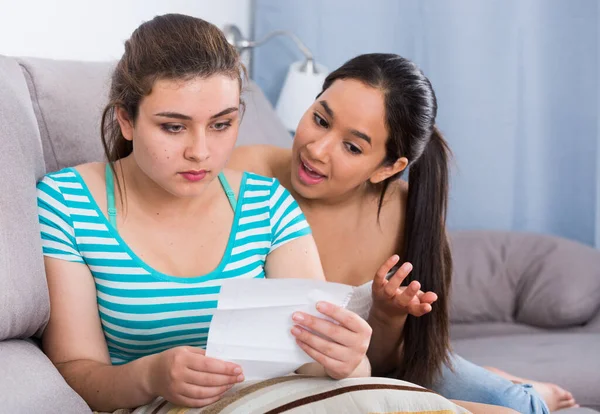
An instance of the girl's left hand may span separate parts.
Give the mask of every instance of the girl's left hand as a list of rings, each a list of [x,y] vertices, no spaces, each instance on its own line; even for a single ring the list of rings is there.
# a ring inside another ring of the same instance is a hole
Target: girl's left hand
[[[327,302],[320,302],[316,305],[318,311],[336,321],[339,325],[324,319],[300,312],[294,313],[292,317],[296,324],[292,330],[298,344],[310,357],[323,366],[327,375],[335,379],[341,379],[353,376],[367,376],[371,373],[363,373],[355,374],[359,367],[365,367],[366,354],[370,341],[372,330],[369,324],[354,312]]]

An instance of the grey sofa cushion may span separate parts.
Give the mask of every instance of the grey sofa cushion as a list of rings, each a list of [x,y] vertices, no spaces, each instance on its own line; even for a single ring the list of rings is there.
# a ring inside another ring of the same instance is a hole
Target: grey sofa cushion
[[[461,323],[451,324],[450,331],[452,340],[482,337],[496,336],[511,335],[528,334],[547,333],[548,331],[542,328],[535,327],[528,325],[512,323],[498,322],[488,322],[484,323]]]
[[[103,160],[103,151],[100,139],[100,121],[103,108],[107,101],[107,94],[112,63],[75,62],[33,58],[21,58],[19,62],[28,85],[42,140],[46,167],[48,172],[90,161]]]
[[[567,334],[563,333],[549,334],[497,336],[458,340],[451,342],[455,352],[474,363],[485,366],[494,366],[518,376],[546,382],[553,382],[571,391],[580,405],[596,409],[600,409],[600,341],[600,334],[592,333]]]
[[[81,397],[67,385],[63,378],[50,361],[37,346],[26,340],[9,340],[0,342],[0,365],[2,374],[0,376],[0,411],[4,413],[26,414],[33,413],[50,413],[77,414],[92,413],[89,408]]]
[[[590,320],[585,326],[581,327],[586,330],[586,331],[600,333],[600,310],[592,320]]]
[[[556,237],[532,234],[485,231],[452,232],[451,241],[455,265],[451,306],[451,321],[463,323],[492,321],[501,322],[516,322],[540,327],[555,328],[585,324],[595,316],[600,308],[600,252],[584,245]]]
[[[54,171],[62,168],[92,161],[100,161],[105,159],[100,137],[100,121],[102,112],[107,102],[110,85],[110,78],[114,63],[110,62],[97,63],[62,61],[32,58],[19,58],[30,92],[41,135],[47,172]],[[277,117],[272,107],[262,92],[254,83],[250,82],[244,89],[243,98],[246,104],[246,110],[239,132],[238,145],[268,144],[286,147],[291,146],[291,137]]]
[[[30,102],[26,84],[18,65],[13,59],[0,56],[0,161],[0,340],[8,338],[27,337],[38,333],[46,325],[49,315],[49,302],[41,252],[41,244],[37,215],[35,182],[44,174],[44,168],[41,145],[32,106]]]

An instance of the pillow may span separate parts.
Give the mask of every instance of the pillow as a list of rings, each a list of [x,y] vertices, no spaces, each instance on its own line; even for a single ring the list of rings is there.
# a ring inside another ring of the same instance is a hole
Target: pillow
[[[600,252],[586,245],[558,237],[538,234],[492,231],[451,232],[451,244],[454,261],[454,271],[451,304],[451,322],[471,323],[476,322],[517,322],[544,328],[557,328],[581,325],[592,319],[600,307]]]
[[[165,414],[169,413],[188,414],[247,414],[306,413],[399,413],[436,413],[440,414],[467,413],[467,411],[432,391],[404,381],[382,378],[351,378],[337,381],[327,378],[293,375],[262,381],[247,381],[233,388],[220,400],[207,407],[192,409],[180,408],[159,398],[150,404],[131,410],[117,410],[112,414]]]

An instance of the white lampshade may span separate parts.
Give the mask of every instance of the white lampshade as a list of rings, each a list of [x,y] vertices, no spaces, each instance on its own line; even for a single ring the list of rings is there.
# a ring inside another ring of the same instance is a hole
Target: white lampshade
[[[306,111],[313,103],[317,95],[321,92],[323,83],[328,73],[327,67],[315,63],[317,73],[312,73],[315,71],[305,69],[305,62],[300,61],[292,64],[289,69],[279,98],[276,107],[276,111],[284,125],[289,131],[295,131],[300,120]]]

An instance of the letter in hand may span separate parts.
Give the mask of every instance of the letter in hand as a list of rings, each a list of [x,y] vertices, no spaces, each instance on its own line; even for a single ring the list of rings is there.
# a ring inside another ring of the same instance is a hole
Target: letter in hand
[[[400,259],[398,255],[393,255],[380,267],[375,276],[372,286],[373,306],[378,307],[390,315],[412,315],[416,317],[422,316],[428,313],[432,310],[432,305],[437,299],[437,295],[433,292],[424,292],[420,290],[421,286],[418,281],[413,281],[407,286],[400,286],[404,280],[412,270],[412,265],[407,262],[398,268],[389,278],[388,275]]]
[[[152,356],[149,390],[153,395],[162,397],[176,405],[193,408],[203,407],[219,400],[223,394],[237,383],[244,381],[241,367],[236,364],[212,358],[206,357],[204,349],[188,346],[179,346]]]

